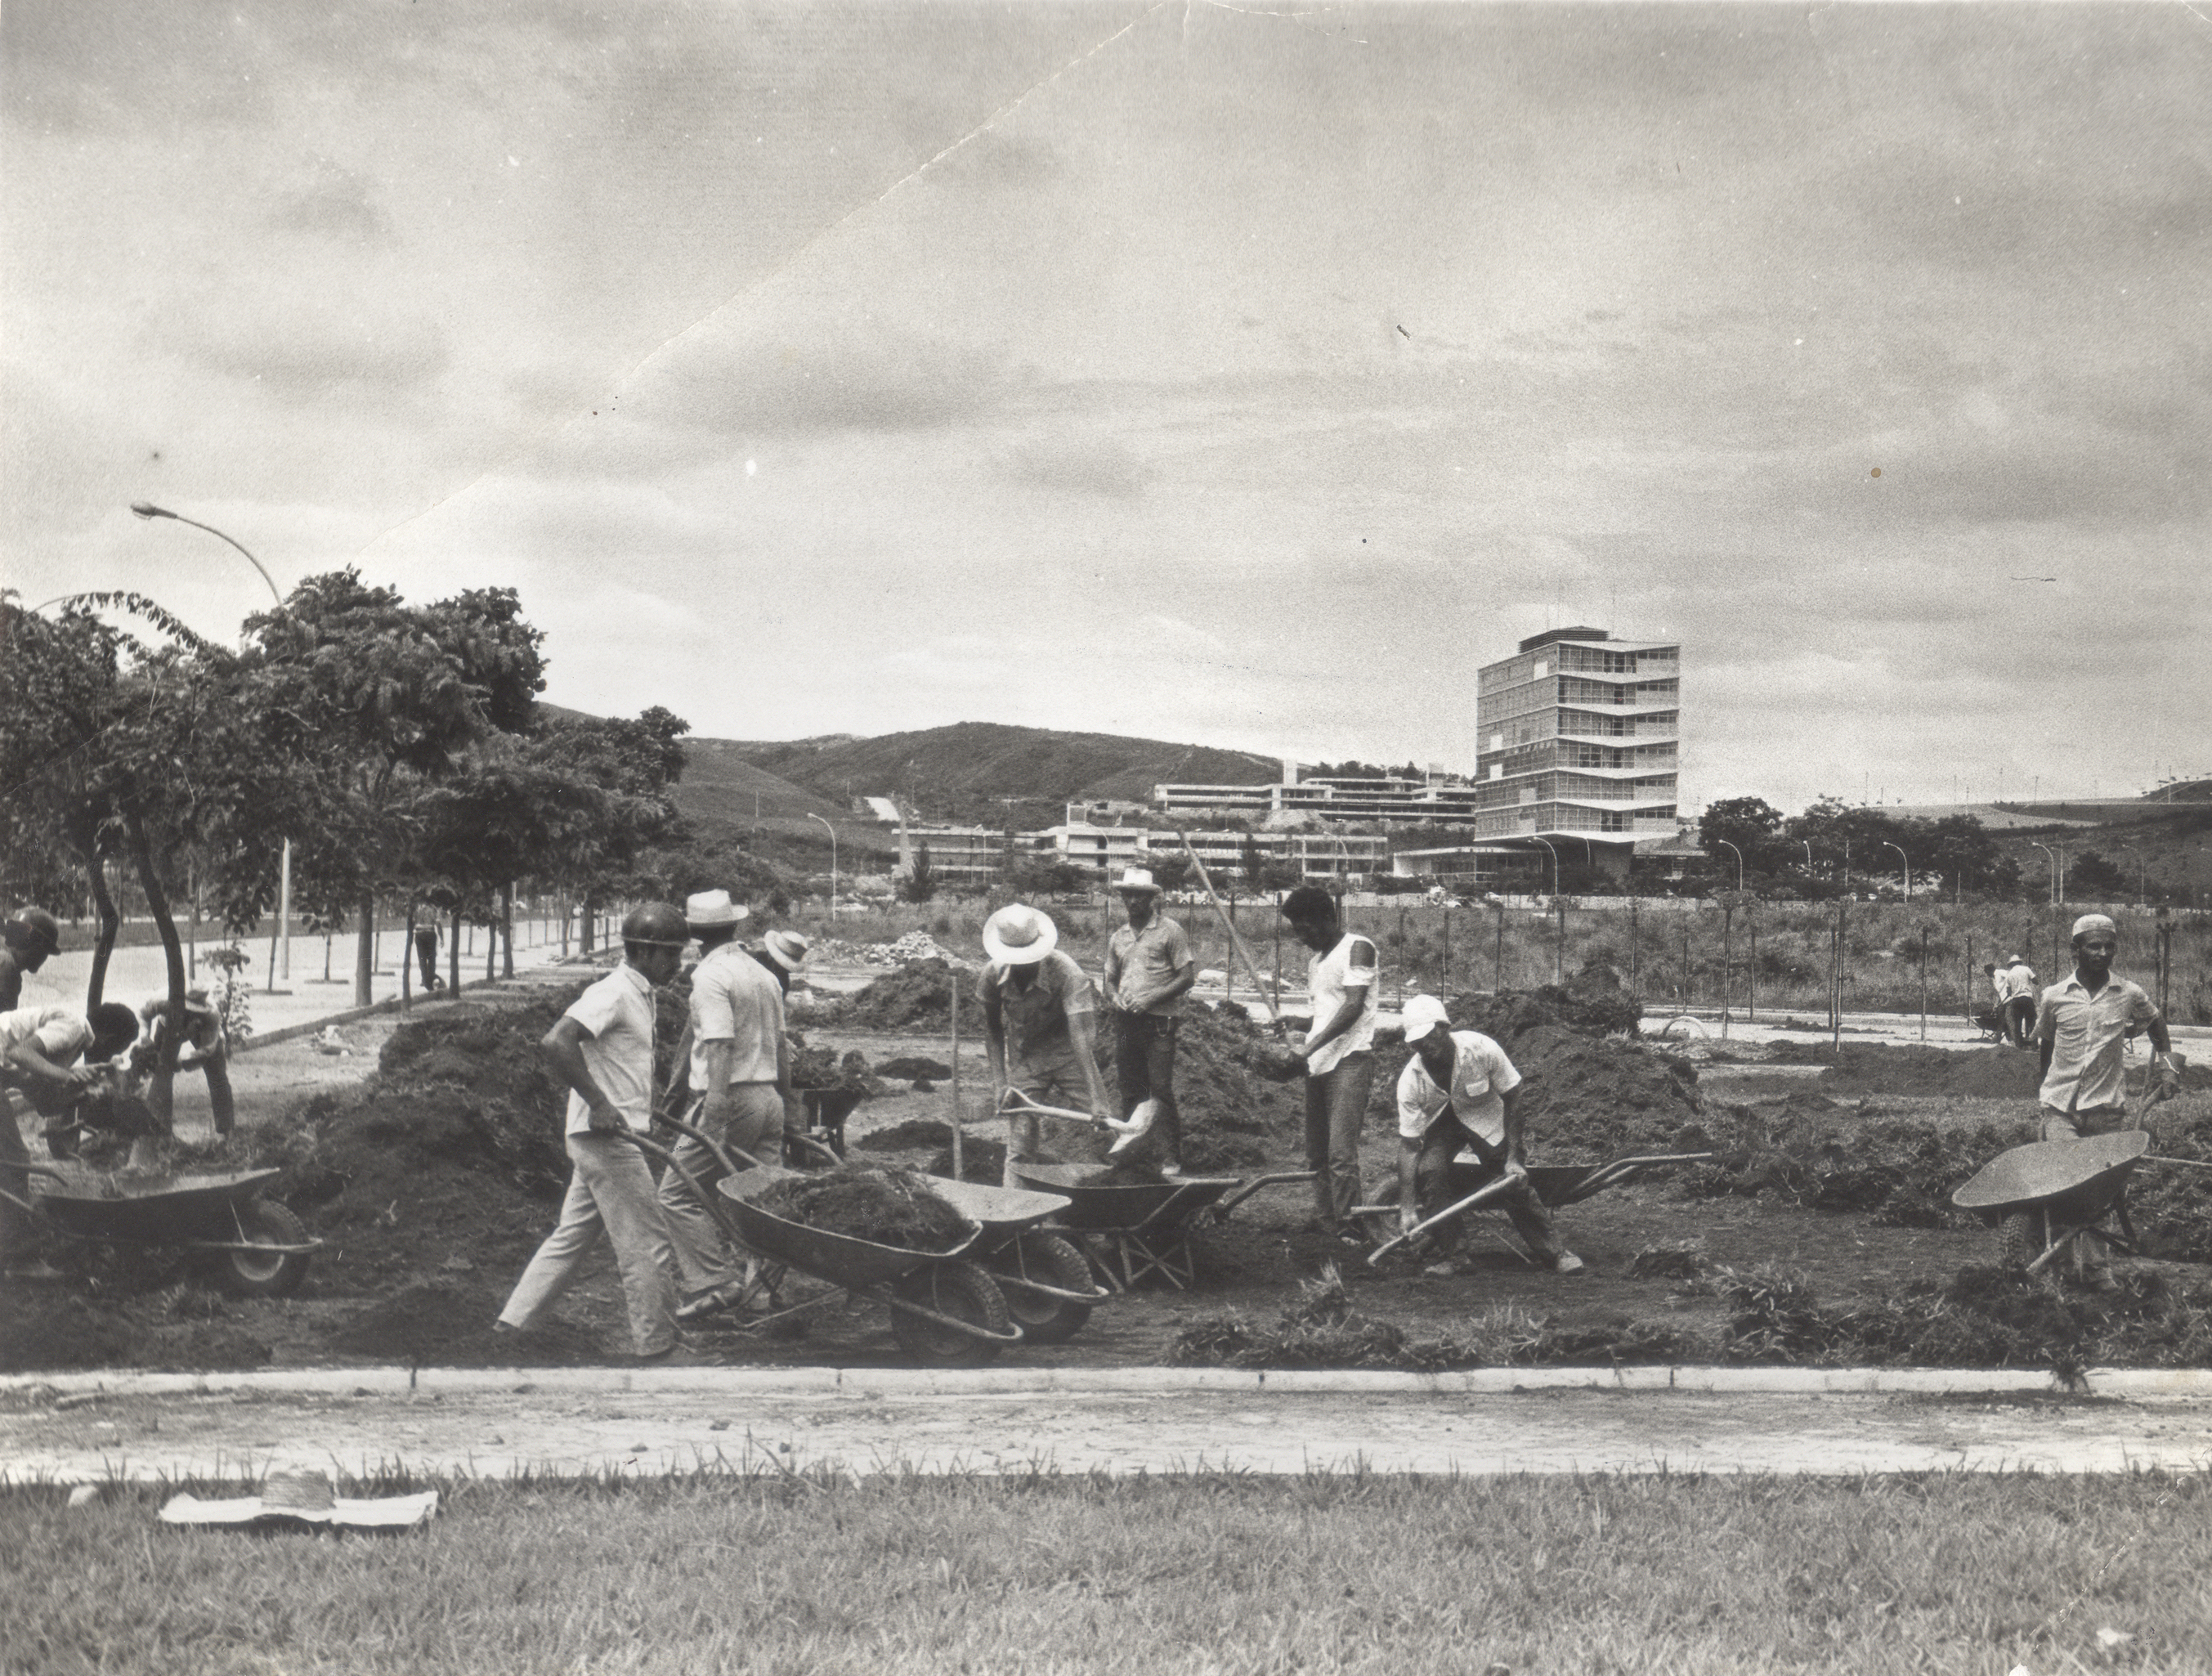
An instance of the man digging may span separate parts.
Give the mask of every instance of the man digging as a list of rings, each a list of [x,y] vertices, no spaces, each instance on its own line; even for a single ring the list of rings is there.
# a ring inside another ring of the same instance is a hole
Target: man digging
[[[1359,1194],[1359,1139],[1374,1073],[1373,1041],[1377,1009],[1377,953],[1372,940],[1343,930],[1334,899],[1317,886],[1304,885],[1289,892],[1279,911],[1297,939],[1313,951],[1307,968],[1311,1023],[1302,1047],[1287,1054],[1304,1072],[1304,1134],[1308,1167],[1315,1171],[1316,1218],[1322,1231],[1352,1247],[1367,1243],[1348,1216]]]
[[[1450,1030],[1446,1007],[1436,998],[1416,994],[1402,1008],[1406,1040],[1415,1051],[1401,1073],[1396,1090],[1400,1139],[1400,1230],[1408,1234],[1423,1218],[1495,1180],[1517,1181],[1519,1186],[1501,1205],[1537,1263],[1563,1275],[1579,1272],[1583,1262],[1559,1243],[1550,1217],[1528,1182],[1520,1107],[1522,1079],[1498,1042],[1478,1032]],[[1424,1272],[1433,1278],[1466,1273],[1466,1259],[1452,1255],[1462,1232],[1459,1224],[1446,1224],[1430,1236],[1439,1259]],[[1462,1151],[1472,1151],[1480,1161],[1480,1176],[1454,1179],[1453,1164]]]
[[[1105,1122],[1110,1105],[1097,1062],[1092,983],[1072,957],[1056,950],[1057,927],[1048,915],[1023,903],[1010,903],[988,917],[981,938],[990,961],[977,984],[984,1018],[986,1047],[998,1106],[1003,1107],[1007,1090],[1012,1090],[1040,1103],[1071,1108],[1080,1089],[1094,1119]],[[1013,1170],[1018,1162],[1048,1162],[1039,1116],[1009,1114],[1004,1186],[1018,1187]]]
[[[76,1108],[112,1084],[111,1063],[137,1038],[137,1018],[129,1007],[108,1001],[84,1014],[63,1006],[28,1007],[0,1012],[0,1187],[18,1199],[29,1199],[29,1156],[9,1090],[19,1090],[48,1121],[45,1135],[50,1155],[58,1158],[74,1155]],[[26,1213],[8,1199],[0,1199],[0,1260],[9,1280],[48,1281],[64,1278],[62,1272],[31,1254],[36,1233]],[[129,1167],[141,1169],[151,1166],[149,1117],[143,1126],[133,1123]],[[111,1116],[131,1119],[135,1102],[110,1099]]]
[[[688,938],[684,915],[671,904],[655,902],[635,909],[623,922],[623,962],[586,989],[545,1035],[541,1045],[550,1070],[568,1089],[564,1142],[574,1168],[556,1227],[534,1254],[494,1325],[496,1332],[526,1333],[573,1283],[604,1236],[612,1243],[622,1280],[634,1349],[641,1362],[666,1362],[678,1356],[674,1264],[669,1232],[644,1152],[628,1138],[650,1129],[654,1079],[654,989],[676,976]]]
[[[2110,972],[2118,948],[2117,924],[2103,914],[2086,914],[2072,927],[2073,975],[2043,991],[2035,1029],[2044,1078],[2039,1093],[2043,1140],[2078,1139],[2130,1126],[2124,1104],[2124,1042],[2139,1029],[2148,1037],[2159,1077],[2154,1101],[2179,1092],[2179,1073],[2173,1063],[2168,1031],[2159,1010],[2140,986]],[[2103,1290],[2113,1285],[2107,1265],[2084,1261],[2082,1279]]]
[[[1182,997],[1196,982],[1197,963],[1183,926],[1158,913],[1162,893],[1149,869],[1127,868],[1116,886],[1128,920],[1109,939],[1103,970],[1103,987],[1113,1024],[1121,1115],[1125,1122],[1143,1101],[1158,1101],[1151,1134],[1140,1145],[1155,1158],[1163,1175],[1180,1175],[1182,1167],[1180,1118],[1171,1085]]]
[[[685,907],[685,922],[703,951],[693,973],[688,1039],[690,1087],[701,1099],[692,1126],[766,1164],[781,1162],[784,1128],[804,1126],[791,1087],[782,987],[736,935],[748,911],[722,890],[690,896]],[[677,1319],[688,1322],[735,1307],[744,1300],[750,1263],[729,1246],[711,1212],[699,1203],[686,1176],[672,1167],[663,1175],[659,1195],[669,1224],[685,1296]],[[723,1174],[710,1148],[687,1134],[671,1151],[674,1161],[709,1193]]]

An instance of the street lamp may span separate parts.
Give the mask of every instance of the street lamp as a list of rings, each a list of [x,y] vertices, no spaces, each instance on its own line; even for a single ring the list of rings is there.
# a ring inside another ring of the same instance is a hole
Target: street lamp
[[[1743,859],[1739,847],[1729,841],[1716,838],[1714,841],[1723,847],[1729,848],[1736,859],[1738,865],[1738,890],[1740,896],[1744,889],[1743,874]]]
[[[167,519],[185,524],[216,537],[243,556],[262,578],[280,611],[283,605],[283,596],[266,568],[244,545],[221,530],[147,501],[131,502],[131,510],[140,519]],[[279,970],[285,980],[289,980],[289,943],[291,842],[288,836],[283,841],[280,866],[280,894],[278,921],[280,954],[278,962],[270,974],[269,989],[273,993]],[[368,935],[368,926],[363,926],[361,934]]]
[[[1808,879],[1812,876],[1814,865],[1813,850],[1809,840],[1800,840],[1807,853],[1807,868]]]
[[[1540,837],[1531,835],[1534,841],[1540,843],[1550,853],[1554,865],[1554,896],[1559,896],[1561,892],[1559,862],[1558,852],[1551,842]]]
[[[834,926],[836,914],[837,883],[836,841],[834,826],[823,817],[810,812],[807,817],[823,825],[829,833],[832,853],[832,874],[830,902],[830,916]]]
[[[1883,841],[1882,847],[1891,848],[1899,853],[1904,868],[1904,884],[1905,901],[1910,901],[1911,885],[1909,859],[1902,847],[1892,841]]]
[[[2058,902],[2058,862],[2057,856],[2051,847],[2029,840],[2031,847],[2044,851],[2051,869],[2050,904],[2055,908]]]

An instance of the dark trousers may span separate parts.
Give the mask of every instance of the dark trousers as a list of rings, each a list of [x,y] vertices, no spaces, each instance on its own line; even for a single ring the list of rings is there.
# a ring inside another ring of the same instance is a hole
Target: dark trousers
[[[1424,1218],[1499,1178],[1504,1174],[1504,1153],[1462,1125],[1455,1113],[1448,1108],[1432,1122],[1424,1136],[1415,1165],[1417,1204]],[[1507,1214],[1519,1236],[1539,1259],[1555,1260],[1562,1250],[1549,1213],[1524,1180],[1521,1192],[1495,1202]],[[1440,1254],[1457,1248],[1466,1226],[1466,1217],[1431,1230],[1429,1237]],[[1454,1164],[1462,1150],[1471,1150],[1482,1160],[1479,1165]]]
[[[415,935],[415,945],[425,989],[434,987],[438,981],[437,966],[438,940],[435,934],[418,931]]]
[[[1158,1102],[1157,1116],[1145,1145],[1165,1163],[1180,1164],[1182,1154],[1180,1115],[1171,1085],[1180,1019],[1175,1017],[1121,1011],[1114,1014],[1115,1066],[1120,1092],[1121,1114],[1125,1120],[1146,1098]]]
[[[1359,1140],[1373,1079],[1375,1058],[1371,1049],[1349,1053],[1331,1071],[1317,1075],[1309,1073],[1305,1081],[1304,1139],[1308,1169],[1316,1172],[1314,1187],[1316,1220],[1330,1232],[1354,1230],[1348,1213],[1360,1198]]]
[[[17,1199],[29,1199],[29,1152],[22,1139],[15,1107],[4,1089],[0,1089],[0,1187]],[[36,1243],[29,1215],[8,1199],[0,1199],[0,1259],[11,1260]]]

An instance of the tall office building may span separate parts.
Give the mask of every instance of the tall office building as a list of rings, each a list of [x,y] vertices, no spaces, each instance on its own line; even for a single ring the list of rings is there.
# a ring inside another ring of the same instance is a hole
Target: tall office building
[[[1479,844],[1541,850],[1536,841],[1587,840],[1589,858],[1620,873],[1636,846],[1673,840],[1677,832],[1680,645],[1613,640],[1605,629],[1572,626],[1521,641],[1516,654],[1479,671],[1476,839]]]

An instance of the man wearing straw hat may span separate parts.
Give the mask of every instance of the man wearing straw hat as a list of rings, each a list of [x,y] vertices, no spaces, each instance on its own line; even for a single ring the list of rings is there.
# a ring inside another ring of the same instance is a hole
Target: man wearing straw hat
[[[207,1079],[214,1129],[218,1137],[230,1134],[235,1123],[235,1103],[227,1069],[228,1041],[222,1018],[204,987],[194,986],[186,990],[177,1069],[203,1071]],[[145,1028],[133,1061],[141,1069],[151,1069],[169,1029],[169,1004],[166,995],[150,999],[140,1009]],[[173,1114],[156,1104],[155,1116],[167,1128]]]
[[[1152,1147],[1164,1175],[1181,1174],[1181,1122],[1171,1083],[1182,996],[1195,984],[1197,964],[1183,926],[1158,912],[1162,892],[1148,869],[1128,867],[1115,885],[1128,919],[1109,938],[1103,969],[1103,992],[1114,1029],[1115,1068],[1124,1120],[1146,1099],[1157,1101]]]
[[[701,1100],[692,1124],[702,1133],[765,1163],[781,1163],[783,1129],[800,1126],[791,1093],[782,988],[736,935],[749,911],[719,889],[688,896],[684,912],[687,926],[702,944],[702,958],[693,971],[688,1040],[690,1087]],[[677,1318],[686,1322],[737,1305],[744,1296],[744,1259],[731,1248],[708,1209],[699,1204],[684,1174],[672,1167],[663,1174],[659,1197],[669,1224],[685,1297]],[[723,1174],[710,1148],[687,1134],[671,1151],[676,1164],[710,1193]]]
[[[1071,1107],[1079,1087],[1085,1092],[1093,1118],[1104,1122],[1110,1105],[1097,1062],[1092,985],[1072,957],[1056,950],[1057,927],[1048,914],[1022,903],[1010,903],[988,917],[981,932],[989,961],[978,985],[994,1088],[1000,1101],[1010,1088],[1040,1103]],[[1009,1116],[1005,1186],[1016,1187],[1015,1163],[1040,1161],[1045,1157],[1039,1117]],[[1095,1142],[1086,1151],[1097,1157]]]
[[[688,938],[683,914],[670,903],[649,903],[633,911],[623,922],[623,962],[582,993],[543,1039],[548,1066],[568,1089],[564,1143],[574,1168],[557,1225],[534,1254],[494,1325],[499,1332],[524,1333],[568,1290],[604,1236],[611,1242],[621,1277],[634,1349],[641,1360],[664,1361],[677,1353],[675,1270],[668,1231],[644,1153],[628,1137],[651,1126],[656,1011],[652,991],[676,975]]]
[[[2111,974],[2118,944],[2116,923],[2106,914],[2081,915],[2071,928],[2075,973],[2043,991],[2035,1032],[2044,1075],[2039,1095],[2044,1140],[2084,1138],[2126,1126],[2124,1066],[2124,1041],[2140,1031],[2148,1036],[2160,1076],[2157,1099],[2178,1091],[2179,1074],[2172,1062],[2168,1029],[2155,1005],[2139,985]]]
[[[769,931],[763,937],[761,946],[754,951],[755,957],[776,982],[781,992],[788,996],[793,978],[804,962],[811,946],[810,939],[801,934],[786,928]]]

